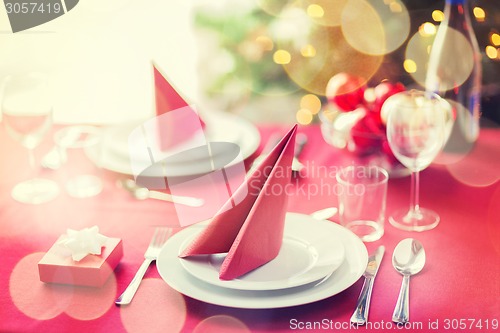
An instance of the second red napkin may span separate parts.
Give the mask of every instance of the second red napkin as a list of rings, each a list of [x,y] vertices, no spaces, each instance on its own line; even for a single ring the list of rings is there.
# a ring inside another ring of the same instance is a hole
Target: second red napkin
[[[159,133],[160,147],[163,150],[167,150],[192,138],[197,132],[202,130],[204,125],[195,110],[191,108],[185,100],[169,82],[161,72],[156,65],[153,64],[155,95],[155,102]]]

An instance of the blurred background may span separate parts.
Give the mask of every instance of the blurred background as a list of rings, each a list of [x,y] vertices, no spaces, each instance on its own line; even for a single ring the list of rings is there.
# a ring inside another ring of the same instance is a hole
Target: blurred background
[[[401,82],[408,87],[421,87],[425,77],[426,62],[438,26],[443,17],[444,1],[424,0],[221,0],[217,1],[189,0],[174,3],[160,0],[133,1],[129,0],[81,0],[75,8],[57,19],[26,31],[12,34],[4,7],[0,8],[0,78],[25,71],[41,71],[49,74],[54,95],[55,121],[61,123],[115,123],[149,118],[154,115],[152,62],[157,64],[180,93],[203,113],[213,110],[236,113],[257,123],[298,122],[304,125],[316,123],[319,110],[325,106],[325,90],[328,80],[338,72],[348,72],[365,78],[371,86],[383,81]],[[482,56],[483,75],[482,118],[484,126],[500,125],[500,2],[490,0],[470,0],[471,19]]]

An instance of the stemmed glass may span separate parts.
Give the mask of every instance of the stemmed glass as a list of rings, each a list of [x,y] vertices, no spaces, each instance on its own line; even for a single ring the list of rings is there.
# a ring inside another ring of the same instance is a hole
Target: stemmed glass
[[[7,77],[3,83],[3,88],[1,109],[2,113],[2,121],[8,134],[23,146],[28,149],[29,155],[29,163],[33,171],[37,171],[35,160],[34,150],[40,143],[51,127],[52,123],[52,105],[50,99],[50,94],[46,77],[40,73],[29,73]],[[14,199],[20,202],[32,204],[40,204],[54,199],[59,194],[59,188],[55,182],[48,179],[38,178],[36,177],[17,184],[12,190],[11,194]]]
[[[387,115],[387,136],[389,145],[397,159],[412,172],[411,179],[411,204],[409,210],[405,209],[399,210],[389,217],[389,222],[397,228],[410,231],[422,231],[432,229],[438,225],[440,218],[438,214],[432,210],[421,208],[419,202],[419,172],[429,166],[441,150],[451,131],[452,120],[450,104],[436,94],[415,90],[410,90],[393,95],[384,103],[382,112]]]

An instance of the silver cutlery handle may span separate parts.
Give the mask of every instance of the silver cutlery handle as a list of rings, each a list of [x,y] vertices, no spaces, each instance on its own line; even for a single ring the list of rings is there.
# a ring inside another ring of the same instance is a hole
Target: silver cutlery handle
[[[204,204],[204,200],[199,198],[188,197],[173,195],[171,195],[171,197],[174,203],[177,203],[192,207],[200,207]]]
[[[181,204],[192,207],[199,207],[203,205],[204,204],[204,200],[200,198],[189,197],[173,195],[167,193],[150,190],[149,193],[149,198],[168,201],[171,202]]]
[[[399,295],[393,315],[392,321],[396,323],[405,323],[409,321],[409,287],[410,275],[404,275]]]
[[[373,286],[374,278],[370,277],[371,278],[365,278],[361,292],[358,298],[356,308],[350,320],[351,322],[359,325],[363,325],[367,322],[369,310],[371,295]]]
[[[115,302],[115,304],[121,305],[125,305],[130,303],[136,292],[142,280],[145,273],[153,260],[146,258],[143,262],[130,283],[123,293],[121,294]]]

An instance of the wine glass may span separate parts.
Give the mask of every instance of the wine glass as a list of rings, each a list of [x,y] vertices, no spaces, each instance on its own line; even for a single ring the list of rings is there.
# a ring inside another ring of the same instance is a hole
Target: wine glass
[[[450,104],[436,94],[415,90],[410,90],[393,95],[384,103],[382,112],[387,115],[387,136],[389,145],[397,159],[412,172],[411,177],[411,204],[409,210],[405,209],[399,210],[389,217],[389,222],[397,228],[410,231],[422,231],[432,229],[438,225],[440,218],[436,212],[420,207],[419,200],[419,172],[429,166],[441,150],[449,135],[452,123],[451,108]]]
[[[52,123],[52,108],[48,86],[46,77],[40,73],[28,73],[7,77],[4,82],[1,107],[2,115],[2,121],[8,134],[23,146],[28,149],[29,155],[29,163],[32,170],[37,171],[35,160],[34,150],[40,143],[51,127]],[[55,182],[48,179],[34,177],[34,178],[18,183],[12,190],[11,194],[14,199],[20,202],[32,204],[40,204],[54,199],[59,194],[59,188]]]

